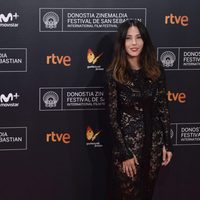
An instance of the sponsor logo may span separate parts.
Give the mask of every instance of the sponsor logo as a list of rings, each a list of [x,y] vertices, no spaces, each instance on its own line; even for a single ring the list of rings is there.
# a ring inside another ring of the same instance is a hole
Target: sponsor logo
[[[6,95],[4,94],[0,94],[0,107],[18,107],[19,105],[20,104],[15,101],[20,97],[18,93],[10,93]]]
[[[166,71],[167,70],[200,70],[200,47],[158,47],[157,52],[158,60],[161,61]]]
[[[86,130],[86,137],[88,142],[86,144],[87,146],[102,147],[103,145],[98,141],[98,137],[101,132],[101,131],[94,132],[92,128],[89,126],[88,126]]]
[[[0,14],[0,22],[3,23],[1,22],[6,22],[13,21],[13,20],[18,18],[19,16],[17,13],[13,14],[12,13],[8,13],[6,17],[4,14]]]
[[[101,67],[103,66],[98,65],[94,65],[97,63],[99,59],[103,54],[104,53],[100,53],[100,54],[96,56],[92,50],[90,49],[88,49],[87,56],[87,60],[89,64],[92,64],[88,66],[87,65],[87,69],[103,70],[105,69]]]
[[[128,19],[136,19],[146,24],[146,18],[147,12],[146,8],[54,8],[50,9],[44,8],[39,8],[39,17],[40,21],[39,30],[41,32],[45,31],[46,32],[52,31],[61,32],[116,32],[119,24],[123,22]]]
[[[21,48],[0,48],[0,72],[26,72],[27,70],[27,49]]]
[[[55,12],[47,12],[43,17],[43,21],[45,25],[45,28],[50,29],[56,29],[59,22],[59,17],[57,13]]]
[[[49,64],[54,64],[52,65],[60,64],[65,66],[66,67],[72,66],[71,65],[71,57],[67,55],[63,56],[59,56],[54,54],[53,52],[51,55],[47,56],[46,63]]]
[[[27,127],[0,127],[0,151],[17,150],[26,150],[27,148]]]
[[[74,110],[105,110],[105,97],[104,88],[102,87],[61,87],[59,88],[40,88],[39,91],[39,110],[42,111],[55,111]]]
[[[177,16],[171,13],[170,15],[166,16],[165,17],[165,24],[170,24],[175,25],[175,24],[179,25],[184,26],[184,27],[189,25],[189,20],[188,16]]]
[[[53,131],[49,133],[46,133],[46,142],[49,143],[60,143],[69,144],[71,139],[71,135],[68,133],[56,133]]]
[[[88,63],[97,64],[95,63],[99,60],[98,59],[104,54],[102,53],[97,56],[95,56],[95,55],[91,49],[88,49],[87,56]]]
[[[177,93],[169,91],[168,91],[167,95],[168,97],[168,101],[173,102],[186,103],[186,93],[180,92],[175,92]]]
[[[15,12],[14,14],[10,12],[11,13],[4,14],[0,13],[0,27],[11,27],[16,28],[20,25],[17,23],[15,23],[13,22],[17,20],[19,16],[18,13]]]

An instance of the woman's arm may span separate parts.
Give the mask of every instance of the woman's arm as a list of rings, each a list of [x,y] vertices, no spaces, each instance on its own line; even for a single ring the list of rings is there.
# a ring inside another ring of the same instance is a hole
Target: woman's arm
[[[117,114],[118,110],[117,95],[116,82],[113,78],[111,74],[108,74],[107,78],[108,82],[108,107],[110,124],[112,129],[113,134],[113,138],[114,146],[117,146],[117,149],[119,149],[119,154],[120,152],[119,159],[120,161],[129,160],[127,159],[133,158],[133,156],[132,152],[128,149],[126,145],[120,128],[118,122],[118,118]]]
[[[167,95],[166,84],[165,73],[163,68],[161,68],[161,74],[158,80],[158,86],[156,94],[156,104],[158,112],[158,116],[160,120],[162,125],[163,135],[163,142],[165,146],[166,151],[171,151],[172,153],[172,144],[170,134],[170,119],[169,112]]]

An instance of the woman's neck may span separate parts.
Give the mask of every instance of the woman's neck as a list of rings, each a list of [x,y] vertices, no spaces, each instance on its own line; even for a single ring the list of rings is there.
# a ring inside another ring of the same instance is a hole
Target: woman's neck
[[[129,63],[131,69],[135,70],[139,70],[141,67],[139,63],[139,59],[135,58],[126,58],[128,59],[128,63]]]

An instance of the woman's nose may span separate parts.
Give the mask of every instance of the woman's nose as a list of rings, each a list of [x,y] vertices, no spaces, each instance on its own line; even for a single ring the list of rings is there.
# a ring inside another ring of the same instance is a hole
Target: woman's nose
[[[133,38],[132,40],[132,44],[136,44],[136,39]]]

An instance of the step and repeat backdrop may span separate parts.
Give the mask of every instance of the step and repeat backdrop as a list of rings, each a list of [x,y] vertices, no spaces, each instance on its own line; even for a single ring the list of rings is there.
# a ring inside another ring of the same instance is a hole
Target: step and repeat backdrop
[[[174,157],[170,166],[161,170],[154,196],[154,200],[199,199],[200,163],[199,156],[200,150],[200,108],[199,104],[200,100],[199,88],[200,82],[200,51],[199,2],[192,0],[184,2],[180,0],[154,1],[143,0],[137,1],[104,0],[98,1],[84,0],[80,1],[70,0],[46,0],[42,1],[18,0],[1,1],[0,0],[0,161],[0,171],[1,175],[0,188],[0,199],[5,200],[43,200],[110,200],[110,188],[111,134],[106,110],[107,106],[105,72],[112,58],[114,39],[118,25],[126,20],[131,18],[140,20],[146,25],[157,49],[157,59],[162,62],[166,72],[169,104],[171,117],[171,135],[174,147]]]

